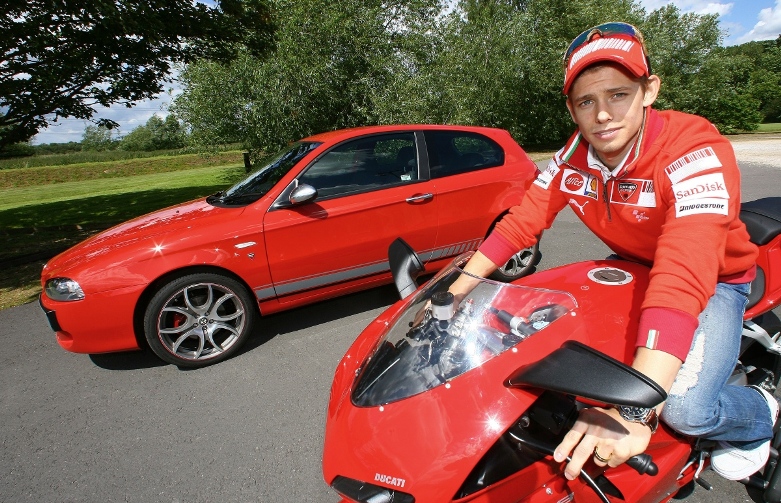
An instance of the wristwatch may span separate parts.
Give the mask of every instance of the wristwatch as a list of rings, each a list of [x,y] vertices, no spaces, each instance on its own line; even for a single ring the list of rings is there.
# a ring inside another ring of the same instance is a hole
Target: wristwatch
[[[639,423],[649,427],[652,433],[655,433],[658,427],[659,421],[658,415],[655,408],[649,408],[626,406],[618,405],[616,408],[623,419],[629,422]]]

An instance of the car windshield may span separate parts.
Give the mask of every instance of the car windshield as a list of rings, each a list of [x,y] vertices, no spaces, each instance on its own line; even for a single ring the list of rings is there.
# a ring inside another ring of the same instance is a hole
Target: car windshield
[[[352,401],[357,406],[379,406],[409,397],[446,383],[464,373],[478,367],[507,350],[519,351],[522,341],[545,330],[563,316],[577,307],[574,297],[566,292],[518,286],[474,277],[477,284],[464,298],[458,306],[454,305],[453,296],[448,291],[449,286],[462,274],[467,274],[460,267],[471,254],[466,254],[457,258],[422,289],[388,327],[387,332],[363,364],[353,388]]]
[[[248,204],[257,200],[264,195],[299,161],[311,151],[322,144],[318,142],[295,142],[271,158],[272,160],[263,167],[254,171],[241,181],[219,195],[219,202],[225,204]]]

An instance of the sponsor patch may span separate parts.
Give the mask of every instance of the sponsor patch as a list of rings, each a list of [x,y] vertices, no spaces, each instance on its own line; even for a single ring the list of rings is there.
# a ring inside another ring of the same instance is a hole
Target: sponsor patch
[[[598,201],[598,181],[596,177],[570,169],[565,169],[561,179],[560,190],[567,193],[588,197]]]
[[[611,185],[610,203],[622,204],[649,208],[656,207],[656,197],[654,188],[654,184],[652,180],[632,179],[623,179]]]
[[[703,214],[708,213],[713,214],[728,215],[728,200],[719,198],[700,198],[676,203],[676,218],[697,214]]]
[[[550,184],[557,174],[559,173],[560,169],[556,163],[552,158],[551,160],[543,171],[539,173],[537,177],[533,183],[539,186],[545,190],[548,190]]]
[[[694,174],[710,169],[721,167],[722,165],[715,152],[710,146],[690,153],[678,159],[664,169],[673,184],[675,184]]]
[[[729,194],[727,190],[724,178],[722,173],[714,173],[700,176],[672,185],[672,188],[676,201],[684,201],[706,197],[711,198],[720,198],[729,199]]]

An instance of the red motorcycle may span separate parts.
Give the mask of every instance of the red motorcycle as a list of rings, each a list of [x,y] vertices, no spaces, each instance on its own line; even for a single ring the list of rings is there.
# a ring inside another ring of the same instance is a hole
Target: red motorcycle
[[[632,360],[638,316],[648,281],[648,267],[623,260],[586,261],[540,272],[508,284],[482,279],[458,306],[448,290],[470,255],[461,255],[417,292],[414,277],[424,269],[407,245],[397,239],[388,252],[401,298],[366,328],[349,349],[336,369],[327,413],[323,466],[324,480],[348,502],[372,503],[499,502],[663,502],[692,492],[695,482],[708,486],[699,476],[707,467],[714,442],[680,435],[661,424],[645,453],[616,468],[603,469],[589,462],[574,482],[563,477],[563,464],[553,461],[552,453],[583,407],[611,404],[653,408],[667,397],[658,385],[626,364]],[[779,319],[771,310],[781,297],[781,198],[769,198],[743,204],[742,217],[754,242],[760,246],[759,269],[745,317],[741,358],[732,378],[732,383],[760,385],[773,393],[779,378]],[[781,469],[776,470],[781,435],[776,431],[767,467],[742,481],[769,503],[781,501]]]

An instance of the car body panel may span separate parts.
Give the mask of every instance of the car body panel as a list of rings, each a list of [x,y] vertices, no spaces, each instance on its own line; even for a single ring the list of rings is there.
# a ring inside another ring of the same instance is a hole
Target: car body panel
[[[220,272],[240,280],[256,297],[262,315],[392,282],[387,261],[387,246],[398,237],[404,237],[423,257],[432,273],[453,255],[477,248],[496,218],[521,199],[537,168],[505,131],[483,128],[419,125],[367,127],[323,133],[301,141],[321,143],[302,158],[259,199],[244,205],[210,204],[205,198],[174,206],[128,221],[93,237],[50,260],[42,272],[42,286],[53,277],[67,277],[81,284],[86,299],[66,302],[52,300],[44,293],[41,297],[42,306],[56,321],[59,342],[68,351],[93,353],[135,349],[144,335],[135,333],[149,297],[170,278],[192,271]],[[311,166],[332,150],[355,140],[399,133],[414,135],[418,173],[393,186],[360,190],[348,195],[319,196],[312,202],[292,206],[286,198]],[[423,131],[463,131],[492,138],[504,151],[504,165],[436,179],[428,179],[428,156]]]

